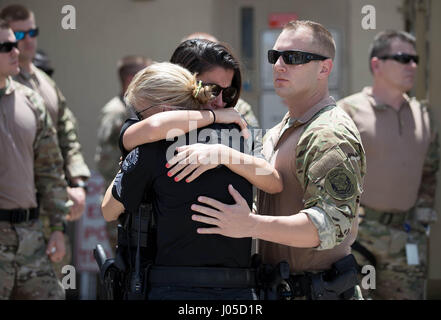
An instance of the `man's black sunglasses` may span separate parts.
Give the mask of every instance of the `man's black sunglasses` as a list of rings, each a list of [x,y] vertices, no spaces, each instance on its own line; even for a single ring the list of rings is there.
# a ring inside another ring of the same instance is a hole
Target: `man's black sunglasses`
[[[211,83],[204,83],[201,85],[206,86],[210,86],[211,88],[212,93],[216,98],[222,92],[222,101],[228,104],[234,102],[234,100],[237,94],[237,90],[236,88],[231,86],[226,88],[222,87],[217,84]]]
[[[268,50],[268,62],[271,64],[275,64],[281,55],[285,64],[294,65],[305,64],[311,61],[316,60],[325,60],[330,58],[324,56],[312,53],[300,51],[286,50],[288,51]]]
[[[15,48],[18,48],[18,43],[16,42],[2,42],[4,43],[0,43],[0,53],[8,53],[12,51],[14,47]]]
[[[382,57],[378,57],[379,59],[386,60],[391,59],[396,61],[402,64],[407,64],[411,61],[415,62],[417,65],[419,61],[419,59],[418,55],[412,55],[401,53],[397,53],[399,54],[380,56]]]
[[[37,28],[26,30],[28,31],[14,31],[15,36],[17,40],[18,41],[19,41],[25,38],[27,33],[29,36],[33,38],[37,36],[38,36],[39,32],[38,26]]]

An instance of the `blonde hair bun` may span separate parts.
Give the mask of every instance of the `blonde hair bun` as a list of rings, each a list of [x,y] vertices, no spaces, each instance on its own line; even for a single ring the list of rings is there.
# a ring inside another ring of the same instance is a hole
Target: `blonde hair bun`
[[[187,109],[199,109],[212,98],[211,87],[201,85],[198,89],[199,83],[196,79],[196,75],[191,73],[186,69],[176,64],[165,62],[159,62],[151,65],[138,72],[132,80],[125,94],[124,98],[127,105],[131,105],[137,110],[145,108],[147,104],[154,105],[161,105],[174,106]]]

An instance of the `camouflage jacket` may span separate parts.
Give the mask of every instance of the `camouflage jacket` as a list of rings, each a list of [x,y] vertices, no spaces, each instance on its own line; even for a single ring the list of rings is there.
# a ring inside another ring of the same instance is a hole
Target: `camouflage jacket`
[[[46,73],[34,66],[32,66],[33,74],[28,74],[22,70],[14,79],[24,85],[38,92],[45,99],[45,94],[41,92],[42,88],[41,82],[45,81],[55,90],[58,103],[57,109],[53,113],[52,120],[57,131],[58,142],[64,161],[63,165],[66,178],[69,179],[76,177],[90,178],[90,172],[88,167],[84,160],[81,150],[81,145],[79,141],[77,122],[71,110],[67,107],[65,98],[56,84]],[[48,101],[45,101],[46,106],[49,108]]]
[[[66,187],[67,186],[63,170],[63,159],[58,144],[56,132],[46,108],[43,99],[34,91],[10,79],[6,94],[10,94],[14,91],[27,97],[30,106],[35,114],[37,125],[37,130],[33,144],[35,185],[39,202],[40,212],[50,217],[50,226],[61,226],[65,215],[69,212],[72,203],[68,198]]]
[[[298,119],[290,118],[288,113],[279,125],[269,131],[263,139],[263,153],[265,157],[275,164],[275,168],[281,172],[284,182],[284,188],[281,195],[266,195],[268,204],[279,198],[292,203],[292,208],[282,204],[279,209],[286,212],[271,212],[276,215],[291,215],[295,209],[307,214],[318,231],[320,244],[316,249],[320,250],[331,249],[342,243],[350,233],[356,215],[364,177],[366,172],[366,163],[365,154],[359,133],[350,117],[339,108],[335,107],[335,101],[331,97],[323,100]],[[274,156],[278,149],[283,147],[279,143],[291,145],[295,153],[294,164],[288,168],[283,169],[283,163],[291,163],[281,159],[276,160]],[[295,192],[300,189],[302,194],[292,194],[284,197],[283,193]],[[259,212],[271,211],[270,207],[261,206]],[[290,136],[294,140],[288,140]]]
[[[119,138],[121,129],[124,122],[131,114],[119,96],[117,96],[112,99],[103,107],[100,118],[100,124],[98,130],[98,144],[95,155],[95,162],[98,170],[105,180],[107,186],[108,186],[115,176],[119,169],[118,165],[121,154],[119,147]]]
[[[252,108],[247,102],[240,98],[234,108],[237,112],[238,111],[240,115],[244,118],[248,125],[252,127],[257,128],[259,127],[259,123],[253,112]]]

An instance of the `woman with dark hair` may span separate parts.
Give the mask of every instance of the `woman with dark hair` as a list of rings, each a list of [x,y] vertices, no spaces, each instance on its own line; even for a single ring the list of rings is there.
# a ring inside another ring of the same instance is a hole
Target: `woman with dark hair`
[[[222,97],[218,95],[211,105],[214,109],[234,107],[239,99],[242,85],[241,73],[239,64],[227,44],[217,43],[208,40],[200,39],[192,39],[182,42],[174,52],[169,62],[178,64],[192,72],[198,74],[198,78],[205,83],[211,83],[210,79],[214,80],[213,75],[217,79],[228,80],[232,71],[231,85],[227,88],[223,88]],[[213,81],[217,86],[219,84]],[[223,106],[222,102],[226,103]]]

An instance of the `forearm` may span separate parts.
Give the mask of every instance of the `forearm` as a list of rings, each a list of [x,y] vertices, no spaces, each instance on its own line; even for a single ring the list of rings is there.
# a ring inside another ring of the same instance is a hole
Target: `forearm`
[[[277,243],[293,247],[306,248],[314,248],[319,246],[320,242],[317,230],[313,224],[305,213],[301,212],[297,214],[289,216],[278,216],[258,215],[252,214],[251,216],[255,221],[255,226],[249,236],[263,240]]]
[[[107,189],[103,198],[103,200],[101,206],[103,216],[105,220],[109,222],[112,221],[116,220],[119,216],[124,210],[124,206],[112,196],[112,190],[114,181],[112,181],[112,182]]]
[[[176,136],[180,134],[189,132],[191,130],[209,125],[215,120],[211,112],[207,110],[176,110],[178,111],[160,112],[129,127],[124,134],[123,139],[124,148],[129,151],[140,145],[157,141],[168,138],[167,134],[172,134],[172,137]],[[190,124],[195,125],[195,127],[191,127]]]
[[[225,161],[221,161],[225,165],[232,171],[248,180],[252,184],[263,191],[273,194],[281,192],[283,189],[283,184],[282,179],[277,170],[264,159],[251,156],[230,148],[226,147],[225,148],[222,154]],[[226,157],[226,153],[228,154],[228,158]]]

